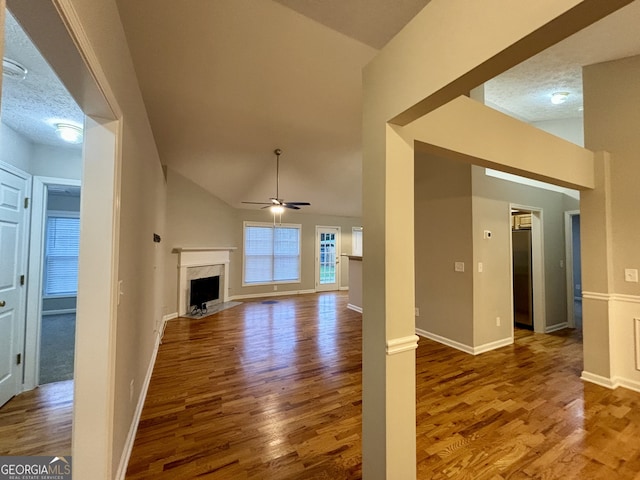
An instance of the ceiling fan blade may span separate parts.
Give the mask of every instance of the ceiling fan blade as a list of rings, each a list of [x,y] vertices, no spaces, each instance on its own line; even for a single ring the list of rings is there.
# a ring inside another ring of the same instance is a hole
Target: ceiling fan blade
[[[271,206],[271,203],[265,202],[255,202],[247,201],[243,201],[240,203],[247,204],[265,205],[269,206],[270,204]]]
[[[300,207],[293,205],[289,203],[285,203],[281,205],[286,208],[291,209],[299,210],[300,208]]]
[[[312,205],[308,202],[286,202],[286,205],[303,206],[309,206]]]

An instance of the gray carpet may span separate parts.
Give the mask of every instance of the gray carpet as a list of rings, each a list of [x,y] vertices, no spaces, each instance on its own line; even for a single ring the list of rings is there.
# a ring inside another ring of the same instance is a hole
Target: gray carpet
[[[42,319],[40,357],[40,376],[39,383],[43,384],[73,379],[74,365],[75,327],[76,314],[43,315]]]

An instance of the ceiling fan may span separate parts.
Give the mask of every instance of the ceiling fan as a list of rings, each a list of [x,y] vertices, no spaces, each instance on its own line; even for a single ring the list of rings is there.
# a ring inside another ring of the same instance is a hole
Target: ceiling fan
[[[299,210],[301,206],[310,206],[310,202],[285,202],[283,199],[279,198],[279,161],[282,150],[278,148],[274,150],[276,157],[276,196],[270,198],[270,202],[258,202],[244,201],[241,203],[248,204],[263,205],[263,209],[269,208],[274,213],[282,213],[285,208],[296,210]]]

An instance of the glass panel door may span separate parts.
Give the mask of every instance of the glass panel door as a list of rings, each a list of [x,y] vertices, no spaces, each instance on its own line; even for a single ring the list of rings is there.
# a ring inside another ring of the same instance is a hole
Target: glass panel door
[[[316,290],[320,291],[335,290],[339,289],[339,269],[340,229],[337,227],[316,227],[316,243],[317,247],[316,258]]]

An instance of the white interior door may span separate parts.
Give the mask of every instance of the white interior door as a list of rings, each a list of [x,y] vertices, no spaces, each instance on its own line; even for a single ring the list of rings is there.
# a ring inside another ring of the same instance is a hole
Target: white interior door
[[[20,278],[24,271],[25,262],[24,253],[25,228],[27,224],[25,212],[25,199],[28,189],[27,179],[19,174],[0,167],[0,407],[20,391],[22,366],[17,357],[22,355],[22,346],[24,326],[24,288],[21,284]]]
[[[325,291],[338,290],[340,281],[339,263],[340,247],[340,227],[324,227],[316,226],[316,291]]]

